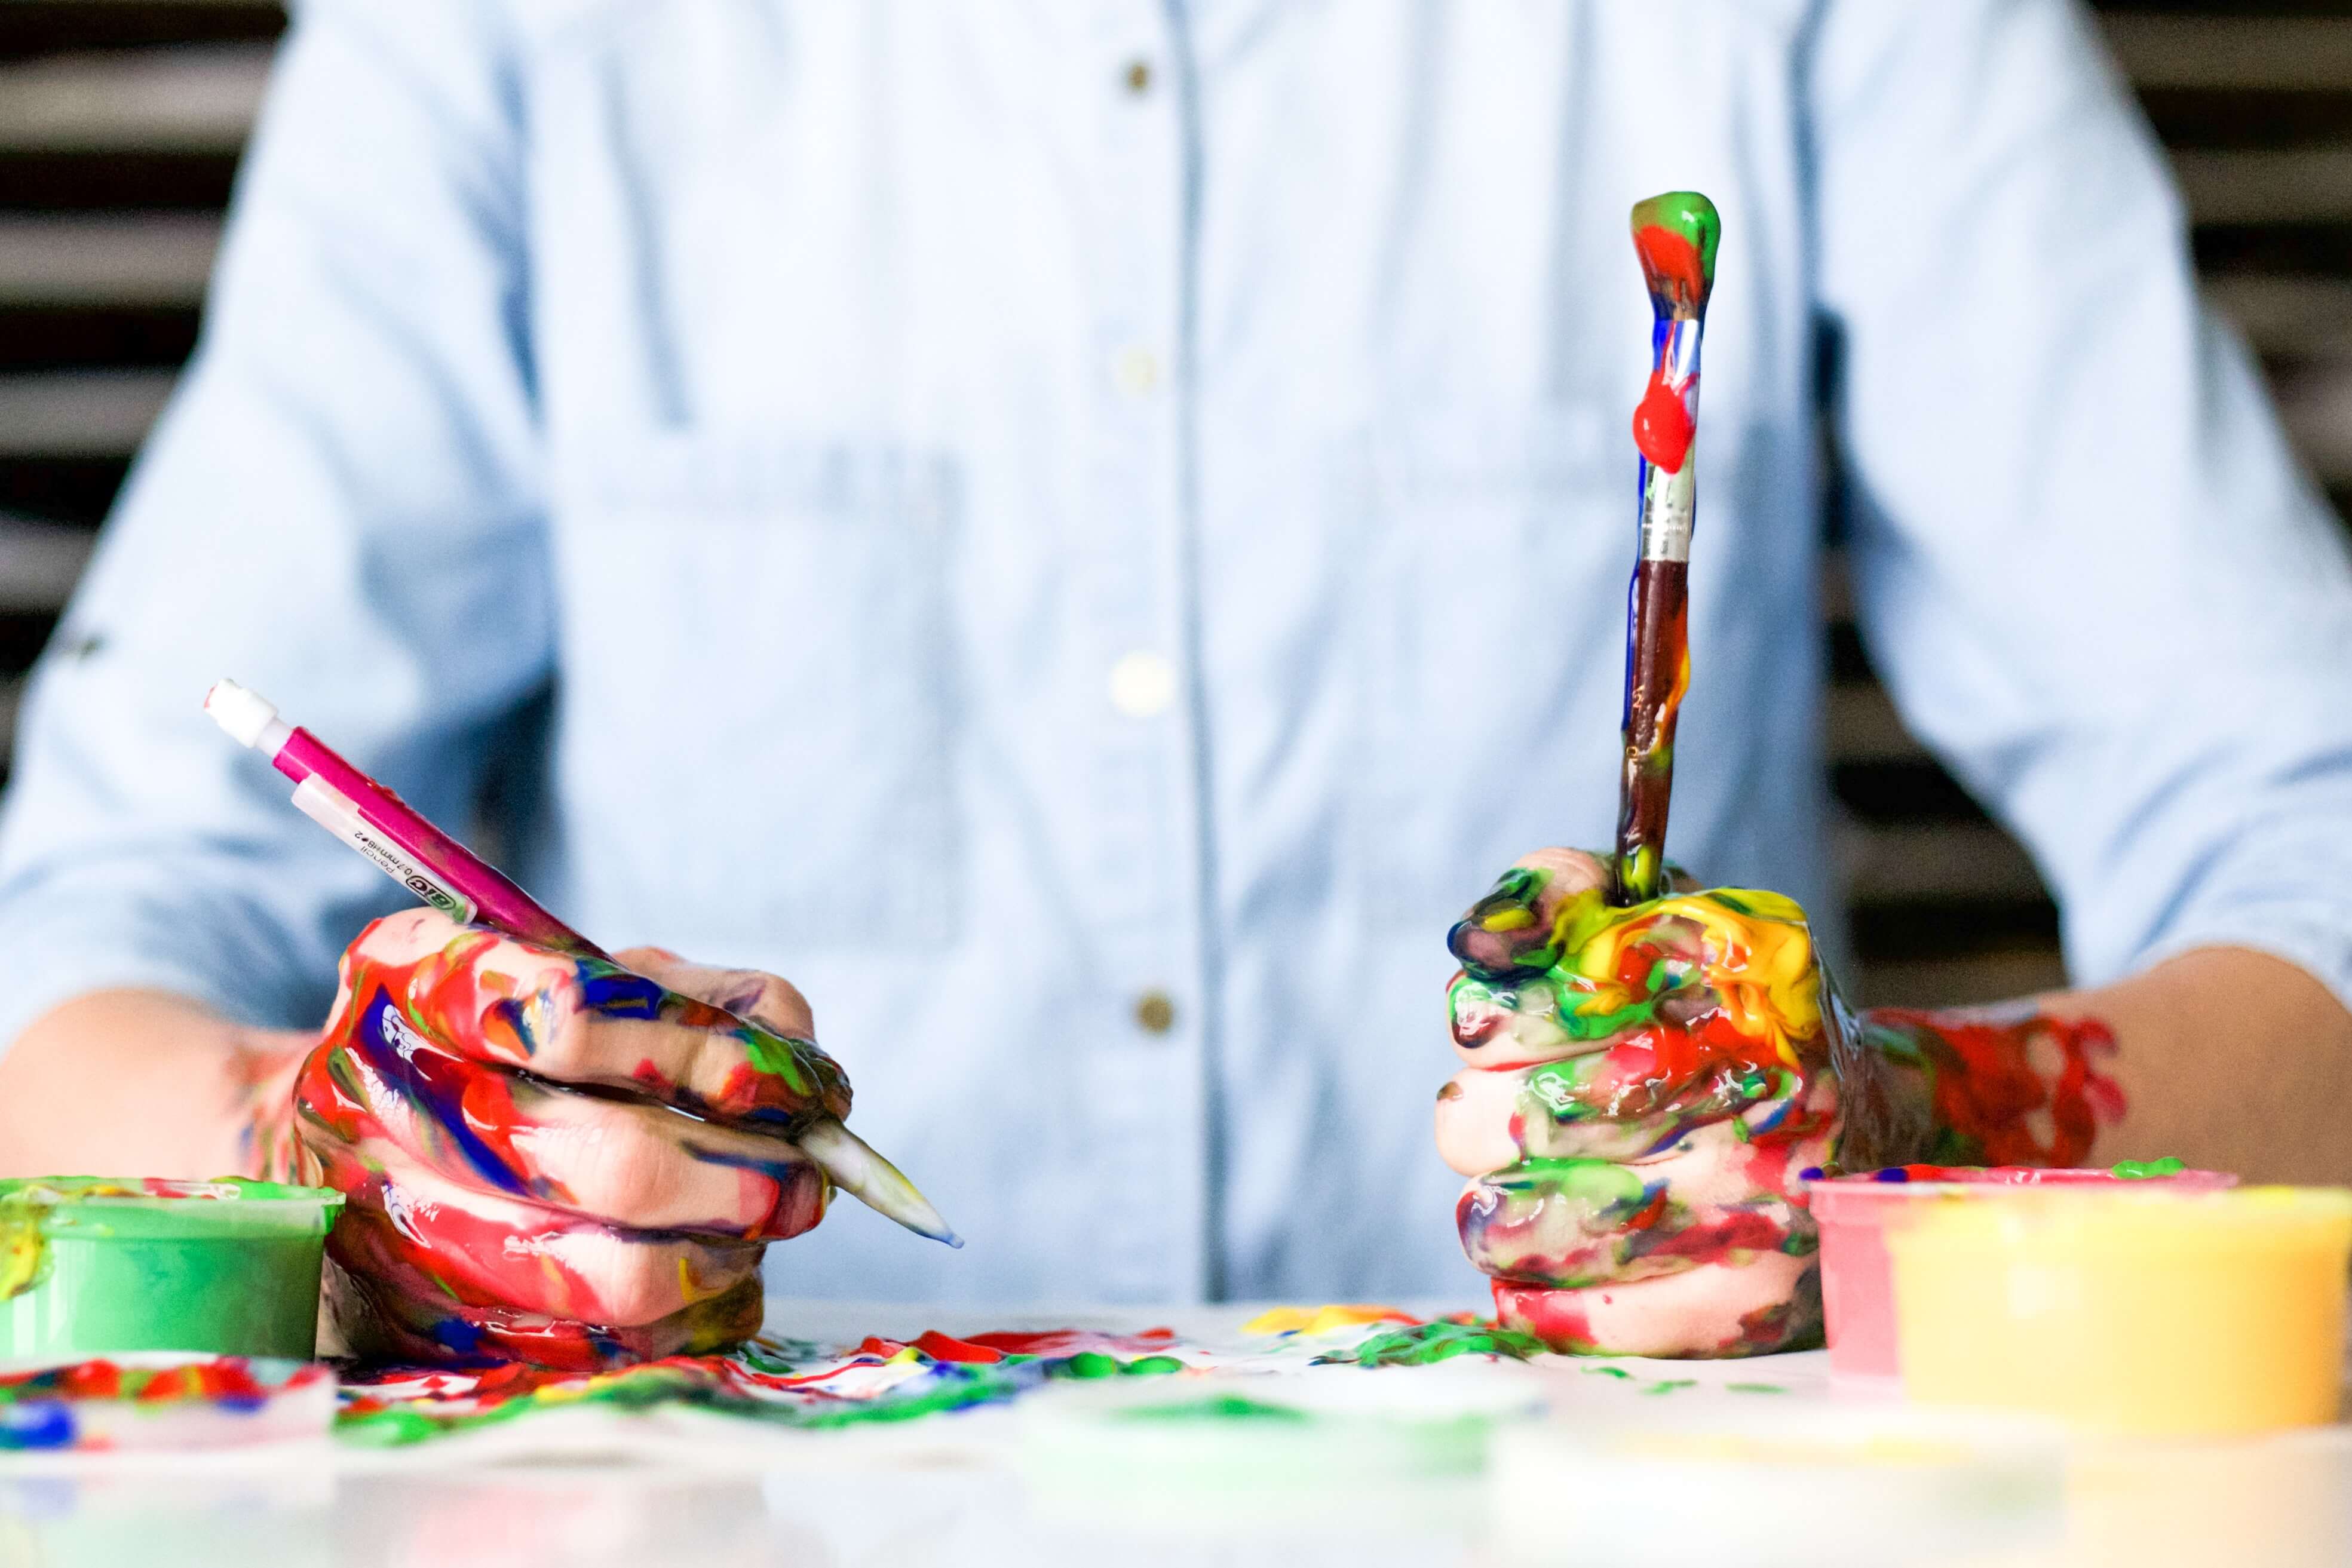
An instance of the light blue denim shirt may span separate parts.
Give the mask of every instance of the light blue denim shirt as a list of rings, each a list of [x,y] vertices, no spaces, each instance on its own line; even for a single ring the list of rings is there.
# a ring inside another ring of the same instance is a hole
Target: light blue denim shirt
[[[2243,351],[2197,303],[2176,194],[2084,16],[2061,0],[1531,0],[1523,4],[825,4],[816,0],[317,0],[301,9],[246,169],[195,367],[149,446],[31,694],[0,852],[1,1036],[90,987],[162,985],[278,1025],[321,1017],[340,949],[398,890],[289,807],[286,786],[200,716],[206,685],[233,674],[452,826],[488,805],[511,871],[586,933],[791,976],[859,1087],[855,1125],[918,1176],[972,1243],[951,1255],[852,1208],[771,1261],[780,1290],[978,1299],[1471,1293],[1429,1113],[1447,1074],[1445,925],[1519,852],[1611,832],[1646,310],[1625,213],[1656,190],[1704,189],[1726,221],[1706,348],[1687,702],[1670,851],[1709,879],[1783,889],[1832,916],[1821,740],[1819,344],[1832,332],[1862,619],[1909,722],[2029,844],[2062,899],[2074,971],[2094,982],[2199,942],[2266,947],[2352,994],[2352,573],[2328,516],[2291,460]]]

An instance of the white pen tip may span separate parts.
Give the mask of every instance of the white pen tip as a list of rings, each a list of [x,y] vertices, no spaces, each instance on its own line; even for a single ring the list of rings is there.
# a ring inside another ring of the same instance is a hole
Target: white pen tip
[[[265,699],[226,678],[217,681],[205,695],[205,709],[221,727],[240,744],[249,747],[257,746],[278,716],[276,708]]]

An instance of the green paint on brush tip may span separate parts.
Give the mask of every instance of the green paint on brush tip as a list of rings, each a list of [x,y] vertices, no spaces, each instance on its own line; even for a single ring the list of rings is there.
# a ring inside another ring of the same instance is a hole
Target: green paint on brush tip
[[[2120,1180],[2141,1180],[2165,1177],[2179,1174],[2186,1168],[2185,1162],[2177,1157],[2168,1156],[2147,1162],[2123,1161],[2111,1166],[2111,1174]]]
[[[1521,1360],[1544,1352],[1545,1346],[1532,1335],[1485,1322],[1461,1322],[1438,1321],[1369,1336],[1351,1351],[1316,1358],[1316,1364],[1353,1364],[1367,1367],[1433,1364],[1464,1354],[1486,1354]]]
[[[1303,1425],[1313,1419],[1307,1413],[1295,1408],[1253,1400],[1239,1396],[1226,1395],[1171,1403],[1136,1406],[1114,1412],[1114,1418],[1124,1421],[1181,1424],[1210,1422],[1243,1422]]]

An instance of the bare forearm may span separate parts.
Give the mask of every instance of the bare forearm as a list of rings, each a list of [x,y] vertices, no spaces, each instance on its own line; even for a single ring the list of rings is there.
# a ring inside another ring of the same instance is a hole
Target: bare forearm
[[[89,1174],[202,1178],[229,1174],[285,1175],[289,1079],[310,1034],[250,1030],[227,1022],[189,998],[158,991],[116,989],[80,997],[41,1017],[0,1058],[0,1176]]]
[[[1874,1030],[1911,1038],[1937,1060],[1935,1131],[1945,1150],[1974,1164],[1979,1143],[1989,1163],[2108,1163],[2176,1156],[2191,1166],[2235,1171],[2252,1181],[2352,1182],[2352,1140],[2345,1117],[2352,1108],[2352,1015],[2309,974],[2282,960],[2243,948],[2191,951],[2109,987],[2043,996],[2009,1009],[1951,1013],[1873,1012],[1864,1020]],[[2022,1070],[2042,1092],[2038,1104],[2023,1105],[2008,1078]]]
[[[2078,1009],[2103,1017],[2119,1042],[2113,1071],[2126,1095],[2126,1113],[2100,1145],[2103,1157],[2137,1160],[2173,1155],[2194,1166],[2235,1171],[2252,1181],[2352,1183],[2352,1015],[2312,975],[2283,960],[2244,948],[2213,948],[2189,952],[2114,986],[2047,998],[2053,1011]]]

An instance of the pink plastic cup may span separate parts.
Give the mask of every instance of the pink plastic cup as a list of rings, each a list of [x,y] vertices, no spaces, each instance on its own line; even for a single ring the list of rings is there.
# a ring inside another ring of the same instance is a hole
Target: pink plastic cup
[[[1944,1201],[2000,1201],[2004,1194],[2032,1188],[2157,1186],[2173,1189],[2220,1190],[2238,1184],[2234,1174],[2189,1169],[2126,1178],[2107,1169],[1909,1166],[1806,1182],[1807,1197],[1820,1231],[1821,1280],[1832,1370],[1841,1377],[1892,1380],[1900,1376],[1896,1318],[1885,1232],[1907,1223],[1922,1205]]]

